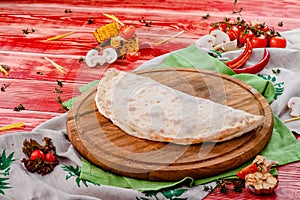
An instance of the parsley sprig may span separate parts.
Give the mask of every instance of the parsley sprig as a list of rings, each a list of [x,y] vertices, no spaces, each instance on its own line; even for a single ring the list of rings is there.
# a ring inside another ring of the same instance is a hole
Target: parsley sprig
[[[62,87],[63,89],[63,85],[64,86],[62,81],[58,80],[57,81],[57,85],[59,86],[54,88],[54,93],[56,93],[57,94],[56,99],[57,102],[61,105],[61,109],[59,110],[64,110],[68,111],[69,110],[63,103],[62,99],[60,95],[63,94]]]

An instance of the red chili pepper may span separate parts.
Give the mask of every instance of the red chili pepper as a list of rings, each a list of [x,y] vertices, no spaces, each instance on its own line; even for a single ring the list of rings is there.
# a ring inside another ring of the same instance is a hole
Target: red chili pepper
[[[232,69],[236,69],[239,68],[245,64],[248,59],[249,59],[252,54],[253,50],[252,44],[250,40],[247,40],[246,47],[242,54],[238,57],[236,59],[226,62],[225,64]]]
[[[244,68],[237,69],[233,69],[234,72],[239,74],[240,73],[248,73],[255,74],[261,71],[268,63],[270,59],[270,54],[265,48],[264,51],[264,55],[261,61],[253,66]]]
[[[247,174],[254,173],[257,171],[257,167],[256,164],[252,163],[254,164],[251,164],[247,166],[238,172],[237,173],[236,175],[240,178],[243,179],[245,179],[245,177]]]

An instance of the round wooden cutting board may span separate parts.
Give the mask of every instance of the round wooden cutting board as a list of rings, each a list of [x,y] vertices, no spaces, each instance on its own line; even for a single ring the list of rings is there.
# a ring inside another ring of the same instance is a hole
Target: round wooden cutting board
[[[271,136],[273,127],[273,119],[272,112],[267,102],[262,95],[250,86],[235,78],[210,71],[187,69],[154,69],[136,72],[135,73],[142,75],[147,76],[163,84],[173,88],[198,97],[210,99],[218,103],[227,105],[254,114],[265,116],[265,121],[260,127],[237,138],[225,142],[217,143],[203,143],[192,145],[179,145],[175,144],[151,141],[134,137],[127,134],[114,125],[110,120],[101,115],[98,111],[94,100],[97,87],[93,87],[78,98],[69,112],[67,122],[67,130],[70,140],[73,145],[80,153],[84,157],[94,164],[99,166],[103,169],[119,175],[140,179],[158,181],[176,181],[186,177],[191,177],[197,179],[215,175],[229,171],[254,158],[265,146],[268,142]]]

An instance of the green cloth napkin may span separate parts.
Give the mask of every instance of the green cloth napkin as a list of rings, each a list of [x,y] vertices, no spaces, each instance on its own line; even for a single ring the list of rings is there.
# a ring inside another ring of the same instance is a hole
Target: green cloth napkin
[[[177,67],[193,68],[211,70],[233,76],[247,83],[259,91],[267,100],[270,103],[273,99],[275,93],[275,89],[271,82],[265,80],[255,75],[249,74],[236,74],[222,62],[210,56],[202,50],[198,49],[193,45],[192,45],[184,49],[171,53],[168,57],[159,67]],[[82,158],[82,165],[80,178],[94,183],[135,189],[141,191],[154,191],[174,186],[185,183],[191,187],[210,182],[222,178],[229,178],[236,177],[235,173],[250,163],[246,163],[242,166],[234,170],[216,176],[195,180],[189,177],[187,177],[177,182],[162,182],[146,181],[129,178],[112,174],[101,169],[90,163],[86,160]],[[280,166],[282,165],[300,160],[300,146],[292,133],[277,116],[274,116],[274,129],[270,140],[267,145],[260,154],[268,158],[269,159],[278,161]],[[86,87],[82,88],[83,91],[98,83],[98,81],[94,81]],[[273,174],[277,173],[276,169],[273,169]],[[69,107],[73,102],[68,102]]]

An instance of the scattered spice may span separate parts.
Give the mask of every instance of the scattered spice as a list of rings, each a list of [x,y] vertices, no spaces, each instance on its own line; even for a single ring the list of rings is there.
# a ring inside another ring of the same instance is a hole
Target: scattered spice
[[[55,87],[54,92],[58,94],[62,94],[62,90],[58,89],[59,88]]]
[[[43,72],[37,72],[38,75],[43,75]]]
[[[201,17],[204,19],[209,19],[211,17],[209,13],[208,13],[204,16]]]
[[[231,190],[235,192],[240,193],[242,192],[245,185],[245,181],[241,179],[220,179],[216,181],[217,185],[216,188],[220,188],[219,189],[222,194],[226,194]]]
[[[23,122],[19,122],[17,123],[6,125],[2,127],[0,127],[0,131],[8,130],[21,127],[25,125],[24,124]]]
[[[275,74],[279,74],[281,72],[280,69],[272,69],[272,72]]]
[[[81,57],[78,59],[79,63],[81,63],[85,60],[83,59],[85,58]]]
[[[284,123],[286,123],[294,121],[300,120],[300,116],[292,118],[290,118],[285,120]]]
[[[94,17],[92,17],[88,19],[88,24],[93,24],[94,22]]]
[[[65,11],[63,12],[68,13],[72,13],[71,9],[65,9]]]
[[[58,80],[55,81],[57,81],[57,85],[60,87],[63,87],[63,82]]]
[[[1,87],[1,92],[5,92],[7,87],[11,86],[10,85],[9,83],[7,84],[2,84]]]
[[[56,69],[62,73],[65,73],[65,69],[64,68],[53,61],[46,57],[43,57],[52,64]]]
[[[184,33],[184,29],[183,31],[181,31],[173,36],[169,38],[162,41],[155,43],[158,44],[162,44],[167,42],[177,37],[183,33]]]
[[[22,30],[23,34],[25,34],[34,33],[35,31],[36,30],[32,28],[31,31],[27,28],[27,29]]]
[[[209,186],[205,185],[203,191],[206,192],[211,192],[215,189],[211,186]]]
[[[6,65],[0,65],[0,72],[7,76],[9,75],[8,71],[10,70],[10,67]]]
[[[25,110],[25,107],[21,104],[19,104],[16,108],[15,106],[13,110],[18,112],[22,110]]]
[[[283,27],[283,22],[281,21],[279,22],[278,23],[277,25],[280,27]]]
[[[57,96],[56,98],[57,102],[61,105],[61,109],[59,110],[63,110],[67,111],[70,109],[66,108],[68,107],[64,105],[62,100],[60,96]]]
[[[27,170],[32,173],[36,173],[35,172],[44,176],[45,175],[52,172],[54,169],[59,163],[59,162],[56,156],[56,147],[52,144],[52,139],[48,137],[44,137],[42,140],[44,144],[43,146],[33,139],[27,140],[26,138],[23,142],[22,152],[28,157],[21,160]],[[36,154],[39,153],[39,155]]]
[[[235,10],[231,12],[234,14],[239,14],[243,11],[243,7],[240,7],[239,10]]]
[[[68,111],[70,109],[66,108],[68,107],[64,105],[60,95],[59,94],[63,94],[63,91],[60,89],[58,89],[63,87],[63,82],[58,80],[56,80],[57,82],[57,86],[58,84],[59,88],[55,87],[54,89],[54,93],[58,94],[58,95],[57,97],[56,95],[56,100],[61,106],[60,110],[64,110]]]
[[[111,15],[109,14],[103,13],[103,15],[111,19],[112,19],[117,22],[122,26],[126,25],[120,21],[115,15]]]
[[[145,26],[150,27],[152,23],[152,21],[147,21],[143,18],[145,17],[141,17],[139,21],[140,22],[145,24]]]
[[[76,32],[69,32],[67,33],[53,37],[47,39],[47,41],[52,41],[68,36],[73,34]]]

